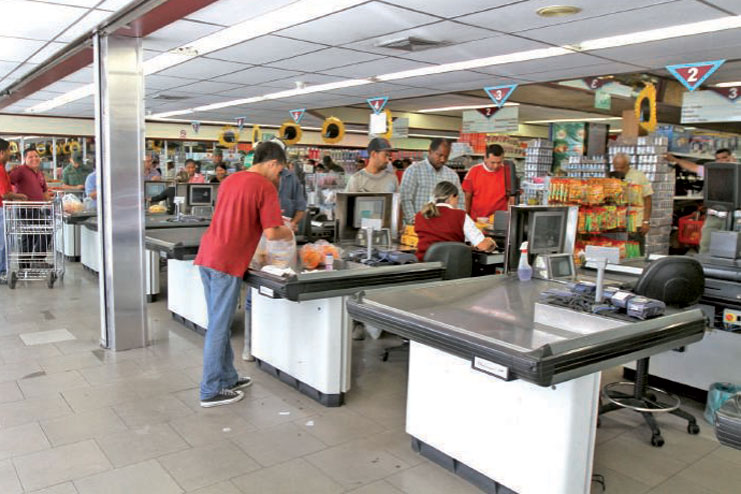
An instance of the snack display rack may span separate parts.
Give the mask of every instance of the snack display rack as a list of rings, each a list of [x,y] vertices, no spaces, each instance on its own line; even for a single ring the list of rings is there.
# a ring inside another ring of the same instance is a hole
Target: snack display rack
[[[607,162],[605,156],[595,156],[591,157],[581,156],[570,156],[564,167],[568,177],[579,178],[603,178],[607,176],[608,168]]]
[[[548,175],[551,171],[553,162],[553,141],[545,139],[535,139],[528,142],[525,152],[525,159],[523,172],[525,179],[531,179],[535,177],[540,177]]]

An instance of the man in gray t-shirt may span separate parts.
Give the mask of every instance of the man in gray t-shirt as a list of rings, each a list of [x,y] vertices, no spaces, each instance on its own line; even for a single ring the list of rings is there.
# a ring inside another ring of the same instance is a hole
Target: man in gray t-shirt
[[[367,148],[368,152],[368,163],[366,167],[352,175],[346,187],[346,192],[394,193],[399,191],[399,184],[395,173],[387,171],[387,167],[390,157],[390,153],[392,147],[389,141],[383,138],[375,138],[370,141]]]

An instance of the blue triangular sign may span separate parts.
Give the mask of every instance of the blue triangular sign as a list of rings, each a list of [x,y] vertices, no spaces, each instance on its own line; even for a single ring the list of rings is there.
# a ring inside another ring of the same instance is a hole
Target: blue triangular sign
[[[384,109],[388,101],[388,97],[377,97],[375,98],[371,98],[367,99],[367,102],[376,115],[381,113]]]
[[[726,61],[724,60],[711,61],[685,64],[670,65],[665,68],[690,91],[694,91],[696,89]]]
[[[490,98],[498,107],[502,107],[507,100],[512,94],[516,88],[518,84],[513,84],[511,85],[506,85],[490,87],[485,87],[484,89],[487,94]]]
[[[291,117],[296,124],[299,124],[304,115],[304,114],[306,110],[307,109],[304,108],[300,109],[295,109],[290,111],[289,113]]]

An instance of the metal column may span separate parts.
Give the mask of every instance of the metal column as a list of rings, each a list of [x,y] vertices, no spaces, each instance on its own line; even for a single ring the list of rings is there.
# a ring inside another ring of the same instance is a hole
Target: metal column
[[[145,277],[144,221],[141,159],[144,152],[144,83],[141,42],[139,38],[98,34],[94,36],[95,59],[96,150],[99,230],[100,234],[99,251],[100,267],[99,272],[101,327],[101,340],[104,347],[118,351],[146,346],[148,337],[145,298]]]

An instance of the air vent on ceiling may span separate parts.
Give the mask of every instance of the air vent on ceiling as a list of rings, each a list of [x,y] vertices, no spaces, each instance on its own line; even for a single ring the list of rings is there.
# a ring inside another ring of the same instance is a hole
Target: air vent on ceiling
[[[189,96],[175,95],[162,94],[158,94],[151,98],[155,100],[172,101],[179,101],[184,100],[189,98]]]
[[[386,48],[404,51],[413,52],[421,51],[450,45],[451,43],[444,41],[436,41],[413,37],[406,37],[400,38],[377,42],[376,46]]]

